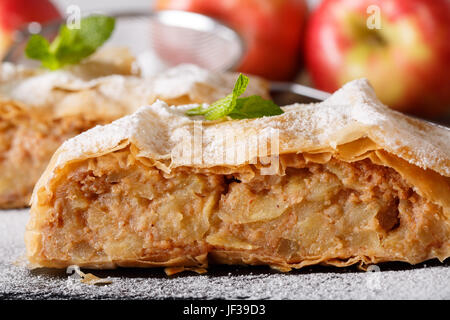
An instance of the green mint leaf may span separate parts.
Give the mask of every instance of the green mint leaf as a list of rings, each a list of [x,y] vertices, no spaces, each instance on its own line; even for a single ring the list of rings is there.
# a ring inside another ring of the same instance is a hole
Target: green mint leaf
[[[233,89],[232,93],[221,99],[212,104],[205,113],[205,119],[210,120],[216,120],[224,117],[228,115],[234,109],[236,105],[236,101],[245,91],[247,87],[249,82],[249,78],[241,73],[237,79]]]
[[[253,96],[245,98],[239,98],[245,91],[249,82],[249,78],[241,74],[240,74],[236,82],[232,93],[212,104],[207,108],[200,106],[187,111],[186,114],[190,116],[204,115],[206,120],[216,120],[228,116],[233,119],[260,118],[258,117],[279,115],[283,113],[283,111],[280,107],[270,100],[266,100],[259,96]]]
[[[50,46],[49,42],[45,38],[40,35],[32,35],[29,40],[26,47],[25,52],[26,56],[31,59],[40,60],[43,66],[53,70],[58,68],[59,64],[54,57],[50,52]]]
[[[80,63],[80,61],[94,53],[111,35],[114,29],[115,23],[115,18],[104,16],[88,16],[90,17],[83,18],[80,23],[80,29],[69,29],[65,24],[61,28],[58,36],[51,45],[51,49],[57,59],[63,65]]]
[[[194,108],[187,111],[186,114],[190,116],[194,116],[203,115],[207,112],[208,109],[203,107],[204,106],[200,106],[195,108]]]
[[[232,112],[228,116],[234,119],[248,119],[257,118],[265,116],[273,116],[283,114],[283,110],[271,100],[266,100],[259,96],[254,95],[249,97],[237,99],[236,106]]]
[[[232,94],[237,98],[242,95],[245,91],[247,87],[249,82],[249,78],[247,76],[240,74],[235,84]]]
[[[32,36],[27,45],[26,54],[29,58],[41,61],[43,66],[53,70],[60,68],[66,65],[76,64],[92,54],[111,36],[115,26],[115,19],[111,17],[96,15],[83,18],[80,22],[80,29],[70,29],[65,25],[61,26],[59,34],[50,45],[42,36]]]
[[[27,56],[28,57],[32,59],[41,60],[46,60],[49,56],[50,54],[49,49],[50,45],[47,39],[40,35],[32,35],[29,40],[26,47],[25,52]]]
[[[215,120],[220,119],[224,117],[234,108],[236,102],[236,98],[232,93],[224,98],[217,101],[210,106],[205,113],[205,119],[210,120]]]
[[[215,120],[220,119],[228,115],[234,108],[236,104],[236,101],[240,95],[242,95],[245,91],[249,82],[249,78],[244,75],[240,74],[236,82],[232,93],[210,105],[210,107],[206,109],[201,109],[197,108],[189,110],[186,115],[204,115],[206,120]]]

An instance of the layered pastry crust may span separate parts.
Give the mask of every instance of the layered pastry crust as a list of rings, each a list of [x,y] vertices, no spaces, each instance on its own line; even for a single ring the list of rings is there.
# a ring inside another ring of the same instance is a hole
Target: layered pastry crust
[[[101,51],[80,65],[59,71],[51,72],[4,63],[0,69],[0,208],[24,207],[28,205],[33,187],[49,162],[52,155],[63,141],[97,125],[105,124],[135,111],[140,106],[152,103],[158,99],[168,100],[171,104],[190,103],[211,103],[224,94],[224,90],[231,90],[238,75],[231,73],[215,74],[191,65],[181,65],[153,78],[145,79],[138,76],[135,71],[134,59],[125,49],[111,48]],[[263,80],[255,79],[249,93],[268,96],[268,87]],[[186,79],[180,83],[179,78]]]
[[[341,266],[359,263],[367,264],[388,261],[419,262],[434,258],[443,260],[450,255],[450,179],[449,130],[406,117],[381,105],[365,81],[357,81],[347,85],[325,102],[315,105],[295,105],[284,108],[285,114],[275,117],[214,123],[202,122],[201,161],[183,151],[187,137],[193,139],[198,122],[183,116],[181,110],[159,102],[106,126],[94,128],[63,144],[36,186],[32,200],[31,215],[26,234],[27,255],[32,266],[62,268],[72,264],[94,268],[112,268],[118,266],[160,266],[205,267],[210,263],[241,264],[266,264],[283,271],[318,263]],[[271,135],[275,130],[279,136],[278,152],[273,155],[273,148],[247,148],[248,158],[223,156],[223,152],[237,154],[243,146],[250,146],[254,137],[272,144]],[[275,171],[268,171],[267,156],[276,157],[278,165]],[[235,143],[228,144],[221,138],[230,132],[235,132]]]

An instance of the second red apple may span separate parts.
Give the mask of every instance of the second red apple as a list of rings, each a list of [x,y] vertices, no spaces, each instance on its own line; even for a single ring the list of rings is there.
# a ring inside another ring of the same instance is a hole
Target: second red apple
[[[356,78],[368,78],[380,99],[386,104],[399,110],[429,117],[435,117],[450,111],[450,0],[324,0],[309,20],[306,38],[306,55],[308,68],[315,86],[320,89],[331,92],[335,91],[345,83]]]

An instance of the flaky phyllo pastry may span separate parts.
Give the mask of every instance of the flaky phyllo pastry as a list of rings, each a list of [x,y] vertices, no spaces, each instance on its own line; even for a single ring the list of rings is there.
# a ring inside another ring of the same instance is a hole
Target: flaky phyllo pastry
[[[0,208],[21,207],[28,205],[33,187],[49,162],[52,155],[63,141],[99,124],[105,124],[136,111],[140,106],[152,103],[161,98],[171,104],[212,102],[221,97],[233,88],[237,75],[230,73],[220,74],[212,73],[191,65],[181,65],[151,79],[144,79],[134,74],[134,58],[122,49],[114,49],[101,50],[82,64],[65,69],[52,72],[41,69],[32,69],[7,63],[0,65]],[[267,86],[262,80],[254,79],[250,94],[267,95]]]
[[[30,219],[26,233],[27,256],[32,266],[62,268],[72,264],[93,268],[168,266],[173,267],[205,267],[210,263],[239,264],[266,264],[283,271],[314,264],[345,266],[357,263],[364,265],[387,261],[404,261],[414,264],[432,258],[443,260],[450,255],[450,130],[402,115],[381,105],[365,80],[350,83],[321,104],[286,106],[282,115],[255,119],[211,122],[185,116],[186,107],[170,107],[159,101],[111,124],[97,127],[67,141],[59,148],[34,190]]]

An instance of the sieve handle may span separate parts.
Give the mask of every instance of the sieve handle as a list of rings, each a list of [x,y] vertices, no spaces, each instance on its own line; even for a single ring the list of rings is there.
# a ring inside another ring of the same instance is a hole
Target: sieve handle
[[[319,90],[306,86],[295,83],[287,82],[283,82],[271,81],[270,86],[271,91],[280,92],[287,92],[292,93],[321,101],[326,99],[332,94]]]

